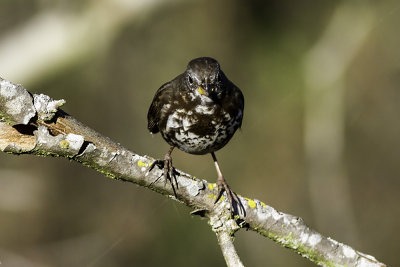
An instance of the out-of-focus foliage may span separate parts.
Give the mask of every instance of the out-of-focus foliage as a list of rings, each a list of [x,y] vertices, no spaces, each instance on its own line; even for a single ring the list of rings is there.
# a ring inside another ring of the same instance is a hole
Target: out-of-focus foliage
[[[218,155],[223,172],[233,189],[246,196],[257,198],[280,210],[302,217],[313,228],[393,266],[399,261],[400,238],[396,231],[400,223],[400,163],[400,48],[400,4],[396,1],[356,1],[352,4],[369,8],[376,18],[372,29],[344,76],[344,151],[341,159],[344,163],[351,209],[356,231],[352,239],[338,230],[346,220],[340,218],[325,224],[318,223],[311,199],[304,145],[304,116],[305,104],[304,58],[325,31],[337,7],[348,1],[207,1],[162,1],[138,13],[134,13],[114,30],[112,42],[97,52],[57,66],[31,79],[12,80],[35,92],[66,99],[65,110],[95,129],[138,153],[162,158],[168,147],[159,135],[150,136],[146,129],[146,113],[153,96],[160,85],[184,71],[188,60],[200,56],[209,56],[217,58],[228,77],[241,88],[245,96],[245,115],[242,129]],[[225,264],[215,238],[205,221],[189,215],[189,209],[143,188],[104,178],[98,173],[66,160],[25,156],[17,157],[0,153],[0,263],[18,266],[221,266]],[[78,16],[96,1],[1,0],[0,5],[0,47],[7,36],[14,34],[43,12],[65,12]],[[247,266],[314,266],[310,262],[253,233],[241,231],[237,236],[236,243],[241,257]],[[216,174],[210,156],[193,156],[177,151],[173,153],[175,167],[211,181],[215,180]],[[105,17],[93,18],[101,21],[114,20],[114,13],[110,12]],[[1,65],[0,76],[7,78],[7,66]],[[103,34],[94,30],[88,38]],[[334,209],[322,200],[325,210]],[[96,2],[104,5],[114,2],[104,0]],[[21,65],[35,63],[21,61]],[[44,49],[48,41],[42,40]],[[77,46],[67,48],[75,51]]]

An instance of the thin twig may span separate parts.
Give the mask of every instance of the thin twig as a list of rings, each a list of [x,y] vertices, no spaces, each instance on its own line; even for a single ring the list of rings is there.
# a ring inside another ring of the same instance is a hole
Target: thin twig
[[[229,234],[228,232],[224,231],[217,231],[216,233],[219,245],[220,245],[223,255],[228,267],[242,267],[244,266],[239,257],[237,253],[234,245],[233,242],[234,237]]]

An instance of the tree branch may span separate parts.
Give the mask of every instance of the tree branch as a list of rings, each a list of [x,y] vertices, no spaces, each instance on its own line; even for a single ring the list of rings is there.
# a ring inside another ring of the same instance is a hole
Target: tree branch
[[[255,231],[294,251],[304,257],[322,266],[387,266],[377,261],[374,257],[361,253],[346,245],[329,238],[323,236],[307,226],[301,218],[280,212],[258,200],[238,196],[246,209],[245,221],[230,219],[229,204],[224,198],[214,205],[217,192],[216,184],[199,179],[180,171],[177,179],[179,187],[176,199],[170,184],[161,182],[154,183],[162,174],[162,170],[155,169],[149,173],[148,167],[154,159],[147,156],[141,156],[131,151],[84,125],[71,116],[62,111],[59,107],[64,104],[65,100],[53,100],[44,94],[38,95],[29,93],[20,85],[16,85],[0,78],[0,151],[12,154],[26,154],[63,157],[74,160],[84,165],[94,169],[110,178],[135,183],[150,189],[182,203],[192,208],[194,214],[208,217],[211,226],[217,237],[228,266],[243,266],[233,246],[233,234],[242,227]]]
[[[213,215],[209,219],[209,223],[212,228],[212,230],[216,233],[219,245],[220,245],[223,255],[228,267],[242,267],[244,266],[239,257],[233,243],[234,239],[233,233],[240,229],[239,225],[234,221],[230,219],[230,214],[226,213],[222,210],[220,205],[216,210],[215,208]]]
[[[242,267],[244,266],[239,257],[234,246],[233,241],[233,236],[231,236],[228,232],[222,231],[216,232],[217,236],[218,242],[220,246],[225,260],[227,264],[227,266],[232,267]]]

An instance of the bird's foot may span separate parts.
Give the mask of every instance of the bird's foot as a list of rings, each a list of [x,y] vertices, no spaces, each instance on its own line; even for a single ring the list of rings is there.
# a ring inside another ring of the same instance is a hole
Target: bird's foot
[[[151,172],[156,165],[159,169],[163,170],[163,174],[158,177],[155,181],[151,183],[151,185],[155,184],[161,177],[164,177],[164,186],[168,180],[169,181],[171,185],[175,197],[177,197],[176,190],[177,188],[178,190],[178,184],[176,176],[179,176],[179,172],[173,167],[172,162],[172,157],[167,153],[164,158],[164,160],[158,159],[153,162],[150,166],[149,168],[149,172]],[[175,181],[175,186],[174,184]]]
[[[232,218],[236,218],[235,217],[237,214],[240,218],[240,215],[246,216],[245,208],[244,207],[236,193],[233,192],[223,177],[224,176],[219,176],[216,183],[218,187],[218,193],[215,202],[216,204],[218,201],[222,196],[225,191],[230,205],[230,210]]]

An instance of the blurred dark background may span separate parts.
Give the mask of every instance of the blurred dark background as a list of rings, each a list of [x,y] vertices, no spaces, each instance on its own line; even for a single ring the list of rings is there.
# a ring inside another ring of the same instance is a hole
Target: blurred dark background
[[[140,154],[162,157],[169,147],[159,135],[150,136],[146,128],[146,114],[153,96],[159,86],[185,70],[188,61],[198,56],[209,56],[217,58],[227,76],[242,89],[246,100],[243,126],[228,145],[217,153],[225,176],[233,189],[243,195],[259,199],[281,211],[299,216],[318,231],[393,266],[399,262],[400,188],[400,51],[400,3],[394,0],[382,1],[210,1],[46,0],[1,0],[0,5],[0,76],[13,82],[23,84],[29,91],[67,100],[64,110],[98,131]],[[0,154],[0,263],[4,266],[224,266],[224,261],[214,235],[205,221],[189,215],[189,209],[141,187],[109,179],[90,169],[64,159]],[[248,266],[315,266],[310,262],[254,232],[240,231],[235,242],[242,260]],[[176,150],[174,160],[175,167],[214,182],[216,175],[210,156],[192,156]]]

